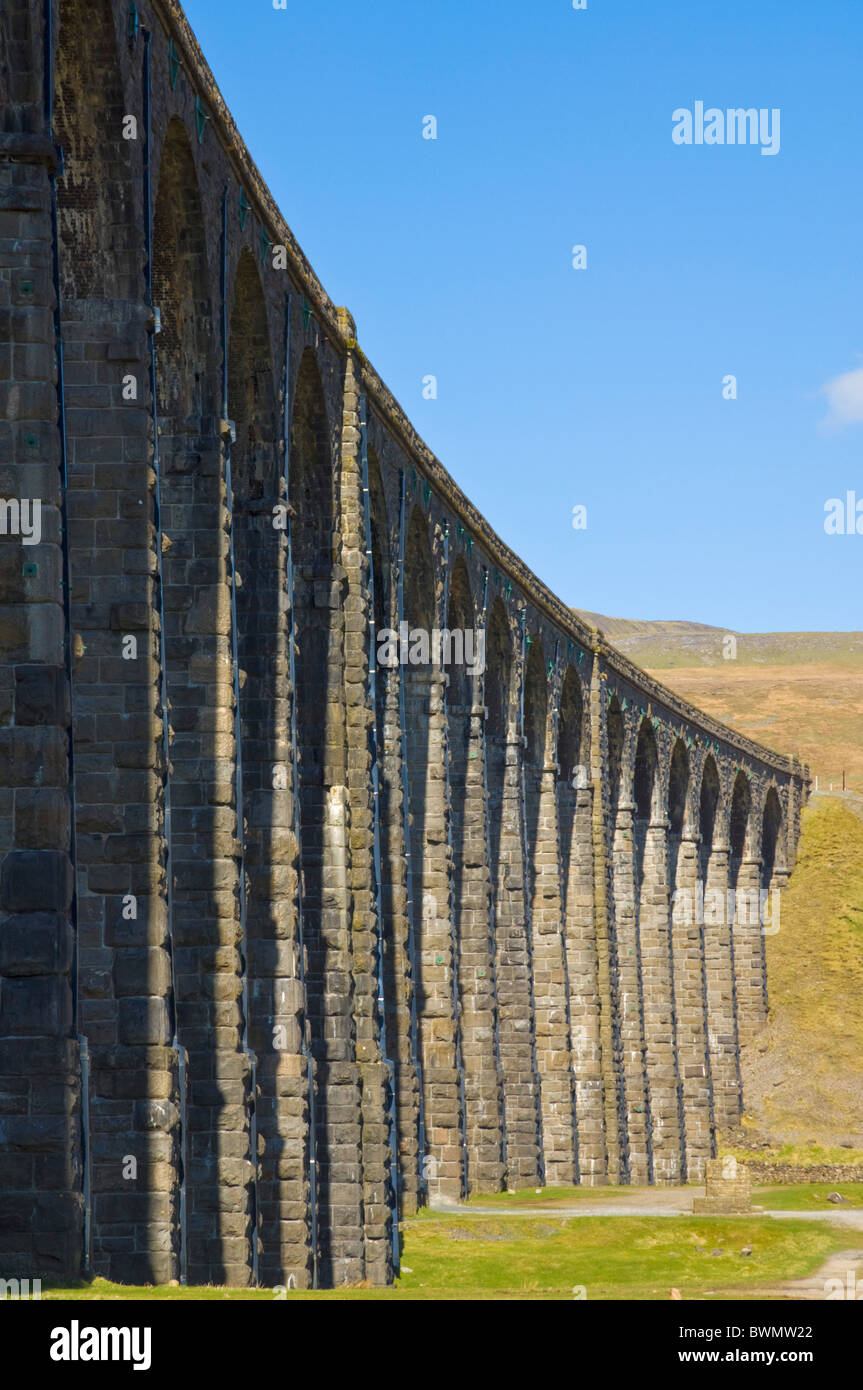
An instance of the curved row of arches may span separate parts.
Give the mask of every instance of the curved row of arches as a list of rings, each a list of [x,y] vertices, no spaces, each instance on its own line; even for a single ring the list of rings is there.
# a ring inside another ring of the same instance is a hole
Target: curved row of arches
[[[776,891],[787,879],[786,817],[776,783],[732,763],[731,750],[710,751],[698,730],[672,735],[669,718],[633,718],[617,695],[608,695],[599,728],[603,751],[592,752],[585,711],[594,697],[573,663],[560,670],[561,637],[531,639],[498,596],[484,613],[473,600],[466,560],[458,556],[447,581],[433,526],[418,504],[408,522],[404,563],[410,625],[431,627],[444,621],[433,605],[435,565],[441,570],[437,593],[449,592],[448,628],[477,624],[485,631],[485,669],[471,682],[465,670],[406,670],[408,791],[411,815],[419,1034],[434,1070],[428,1106],[449,1115],[449,1164],[435,1167],[436,1187],[456,1196],[496,1174],[511,1185],[540,1181],[681,1181],[702,1174],[718,1129],[735,1123],[742,1107],[739,1047],[766,1014],[765,931],[771,930]],[[443,719],[449,768],[453,904],[446,909],[443,832],[428,828],[429,808],[442,812],[435,716]],[[609,874],[607,996],[601,998],[595,814],[603,822]],[[460,992],[452,1005],[432,967],[450,959]],[[460,1118],[455,1058],[465,1056]],[[474,969],[494,978],[477,994]],[[500,1130],[486,1123],[496,1095]],[[485,1086],[470,1075],[473,1052]],[[465,896],[469,884],[486,896]]]
[[[232,164],[197,121],[193,73],[174,69],[158,12],[139,6],[150,37],[127,40],[125,4],[60,0],[54,132],[66,155],[58,187],[60,310],[65,365],[72,624],[81,641],[73,672],[78,912],[78,1031],[89,1040],[93,1269],[121,1278],[219,1283],[384,1280],[392,1273],[394,1210],[410,1211],[429,1197],[556,1182],[677,1181],[696,1175],[740,1105],[739,1043],[766,1007],[761,896],[786,875],[796,831],[790,777],[715,744],[671,710],[635,715],[646,696],[574,627],[557,627],[470,542],[367,394],[360,356],[337,350],[295,282],[271,274]],[[377,638],[407,631],[407,657],[383,661]],[[141,75],[150,74],[152,129],[145,141]],[[130,1145],[139,1159],[134,1193],[122,1173]],[[742,920],[740,890],[756,892],[757,910]],[[141,140],[123,138],[128,112],[137,112]]]
[[[626,724],[619,697],[611,695],[607,712],[610,819],[608,833],[613,865],[614,930],[612,936],[614,994],[621,1025],[615,1044],[620,1080],[617,1097],[620,1170],[632,1181],[678,1181],[700,1176],[715,1147],[715,1132],[739,1121],[742,1104],[739,1046],[766,1017],[766,968],[763,934],[773,928],[774,896],[787,879],[786,829],[777,786],[764,783],[756,806],[751,775],[687,735],[666,732],[660,751],[654,727],[658,722],[643,713]]]

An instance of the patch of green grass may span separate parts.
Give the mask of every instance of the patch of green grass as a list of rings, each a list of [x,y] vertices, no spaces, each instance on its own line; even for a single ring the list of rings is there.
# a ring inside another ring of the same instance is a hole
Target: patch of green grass
[[[863,1208],[863,1183],[838,1183],[834,1184],[794,1184],[759,1187],[753,1190],[753,1203],[769,1210],[806,1211],[818,1211],[826,1214],[833,1210]],[[846,1204],[832,1204],[826,1200],[831,1193],[837,1193],[848,1199]]]
[[[525,1297],[551,1299],[572,1299],[574,1287],[585,1286],[588,1299],[665,1299],[676,1286],[685,1299],[723,1293],[754,1297],[757,1289],[810,1274],[832,1253],[847,1247],[848,1234],[820,1223],[713,1217],[604,1218],[599,1216],[567,1218],[477,1217],[468,1215],[424,1220],[408,1226],[404,1260],[413,1271],[401,1283],[425,1297]],[[740,1253],[744,1247],[752,1247],[749,1257]]]
[[[126,1285],[113,1282],[103,1278],[95,1278],[91,1280],[43,1288],[42,1301],[86,1300],[90,1301],[109,1300],[186,1301],[241,1300],[272,1301],[274,1295],[272,1290],[212,1286]]]
[[[571,1301],[583,1289],[588,1300],[666,1300],[675,1286],[685,1299],[758,1298],[784,1280],[811,1275],[830,1255],[848,1247],[848,1232],[817,1221],[775,1221],[770,1218],[676,1217],[645,1218],[478,1216],[468,1211],[455,1214],[424,1213],[404,1224],[402,1277],[393,1289],[358,1287],[316,1292],[287,1292],[288,1300],[412,1301],[481,1300]],[[274,1299],[273,1290],[198,1288],[133,1288],[96,1280],[90,1285],[42,1292],[49,1299]],[[740,1254],[744,1247],[752,1247],[750,1256]]]

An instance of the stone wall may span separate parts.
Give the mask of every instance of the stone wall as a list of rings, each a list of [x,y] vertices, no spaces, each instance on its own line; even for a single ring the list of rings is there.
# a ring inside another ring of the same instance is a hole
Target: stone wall
[[[797,1164],[762,1161],[747,1158],[744,1162],[752,1183],[765,1186],[796,1184],[838,1184],[863,1182],[863,1164]]]
[[[807,771],[711,721],[647,677],[568,611],[499,539],[422,442],[360,349],[350,313],[332,306],[254,167],[174,0],[63,0],[54,7],[53,68],[43,75],[40,8],[12,2],[0,23],[3,129],[0,133],[0,496],[41,501],[41,539],[31,547],[6,517],[0,558],[0,1273],[16,1278],[92,1272],[122,1280],[326,1285],[393,1277],[396,1217],[435,1199],[544,1183],[673,1182],[702,1179],[718,1129],[741,1113],[738,1046],[767,1016],[761,893],[781,888],[793,866]],[[473,635],[477,662],[431,646],[414,661],[382,660],[377,637],[402,623],[421,635],[448,628]]]

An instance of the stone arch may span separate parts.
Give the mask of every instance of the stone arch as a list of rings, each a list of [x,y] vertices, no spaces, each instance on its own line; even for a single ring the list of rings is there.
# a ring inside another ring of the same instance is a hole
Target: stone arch
[[[610,877],[609,952],[611,995],[611,1043],[615,1086],[616,1132],[614,1119],[609,1121],[609,1147],[619,1155],[618,1179],[624,1183],[629,1182],[632,1163],[629,1128],[631,1079],[625,1072],[627,1020],[624,999],[625,992],[632,989],[631,971],[627,969],[629,956],[634,953],[634,940],[627,936],[628,923],[621,916],[621,906],[624,899],[631,903],[635,892],[631,879],[631,852],[624,860],[618,827],[619,807],[623,798],[624,754],[627,742],[627,731],[621,700],[615,691],[609,690],[602,715],[605,723],[605,761],[608,814],[604,817]]]
[[[368,450],[368,501],[371,557],[367,580],[373,591],[374,656],[376,693],[375,726],[378,763],[379,786],[383,805],[389,801],[384,774],[386,712],[389,700],[395,715],[398,699],[398,681],[392,679],[392,649],[387,650],[388,639],[392,638],[392,579],[389,550],[389,530],[387,508],[379,459],[374,447]],[[382,831],[387,831],[386,816],[382,814]]]
[[[313,350],[307,346],[299,360],[292,404],[289,463],[293,545],[296,701],[301,854],[301,892],[306,962],[306,1013],[315,1068],[319,1268],[322,1280],[333,1278],[350,1263],[333,1209],[335,1184],[341,1180],[338,1168],[354,1150],[350,1127],[338,1103],[350,1105],[353,1095],[350,1085],[339,1085],[338,1066],[352,1057],[351,1026],[333,1027],[333,1020],[352,1008],[347,849],[347,769],[343,655],[344,621],[342,579],[338,571],[336,481],[328,415],[320,368]]]
[[[368,457],[369,501],[372,554],[372,568],[374,587],[374,615],[377,634],[389,626],[392,615],[391,606],[391,569],[389,557],[389,527],[386,500],[379,459],[374,448],[369,448]]]
[[[499,1184],[501,1169],[500,1095],[497,1084],[495,968],[489,922],[490,905],[485,826],[486,810],[483,723],[479,713],[482,675],[472,676],[463,659],[465,637],[444,664],[450,679],[446,694],[449,764],[449,790],[452,849],[453,943],[458,972],[458,1016],[463,1074],[464,1129],[468,1191],[487,1190]],[[476,615],[468,568],[462,555],[455,560],[449,584],[446,627],[450,633],[468,634],[475,629]],[[495,1097],[494,1116],[489,1105],[490,1094]],[[483,649],[473,646],[474,655]]]
[[[239,580],[237,602],[241,667],[248,677],[240,701],[251,705],[277,695],[275,679],[260,687],[261,665],[269,663],[281,645],[278,615],[278,591],[281,587],[279,539],[285,532],[274,524],[274,511],[281,498],[277,435],[276,399],[267,313],[260,278],[252,255],[244,248],[238,261],[230,319],[228,347],[228,414],[234,425],[235,437],[230,447],[234,547]]]
[[[57,181],[61,300],[65,304],[84,299],[140,299],[143,264],[143,237],[134,212],[133,177],[130,150],[136,146],[123,138],[123,120],[126,110],[110,0],[61,0],[59,38],[55,62],[54,136],[64,153],[64,171]]]
[[[752,1028],[763,1022],[766,1005],[766,964],[762,931],[763,907],[760,893],[762,868],[757,858],[758,830],[749,777],[739,769],[734,779],[729,815],[729,908],[733,921],[732,955],[735,978],[735,1011],[737,1031],[741,1041],[749,1038]]]
[[[571,859],[576,811],[576,791],[589,785],[587,770],[582,761],[584,708],[581,684],[575,668],[570,665],[566,669],[562,682],[559,700],[556,759],[558,766],[558,809],[561,861],[561,876],[563,899],[563,910],[565,914],[569,888]]]
[[[688,752],[684,740],[679,738],[675,742],[669,767],[668,790],[668,815],[670,834],[678,839],[682,837],[686,821],[690,784],[690,769]]]
[[[435,603],[434,562],[427,521],[419,506],[413,508],[408,526],[405,551],[405,572],[404,581],[405,615],[410,627],[422,630],[429,638],[431,630],[435,625]]]
[[[766,792],[761,820],[761,889],[770,889],[776,871],[785,867],[782,859],[784,847],[783,842],[784,820],[780,798],[775,785],[771,784]]]
[[[542,640],[536,635],[528,647],[524,677],[523,733],[524,737],[523,774],[527,861],[525,867],[529,912],[526,920],[527,968],[532,974],[530,997],[534,1023],[545,1177],[547,1183],[574,1182],[577,1175],[577,1144],[571,1050],[569,975],[563,921],[559,818],[555,747],[548,748],[549,722],[554,733],[554,718],[549,721],[549,683]]]
[[[217,403],[217,375],[212,362],[212,309],[209,292],[205,224],[196,170],[187,132],[179,118],[171,118],[162,150],[153,224],[153,301],[159,312],[161,328],[156,341],[158,411],[162,436],[196,435],[202,431],[202,417],[214,415]]]
[[[545,759],[548,701],[548,687],[542,645],[539,639],[534,639],[528,649],[525,674],[524,709],[524,734],[526,739],[525,758],[528,766],[541,768]]]
[[[586,699],[576,666],[566,665],[559,692],[556,757],[557,767],[556,799],[560,853],[561,921],[569,991],[568,1019],[575,1102],[575,1180],[592,1185],[605,1181],[608,1173],[608,1161],[602,1065],[601,1015],[596,936],[593,825],[593,793],[588,762],[589,722],[586,718]]]
[[[274,506],[278,492],[278,471],[275,451],[276,429],[273,368],[267,312],[259,274],[254,258],[247,248],[242,249],[236,270],[229,328],[228,357],[228,405],[236,436],[230,449],[235,500],[240,503],[265,500]]]
[[[709,754],[706,759],[701,774],[699,801],[699,830],[701,838],[702,873],[706,872],[706,865],[713,847],[716,824],[717,811],[719,806],[721,788],[717,766],[713,755]]]
[[[522,768],[513,634],[503,602],[499,596],[494,599],[487,628],[485,702],[488,711],[485,742],[488,796],[489,867],[493,895],[495,932],[501,947],[496,966],[500,1062],[503,1080],[507,1183],[512,1186],[536,1183],[539,1172],[538,1090],[533,1042],[534,1030],[530,1004],[529,943],[527,939],[528,903],[528,869],[524,858],[525,828],[522,810]]]
[[[345,715],[338,707],[337,669],[330,669],[330,646],[334,635],[331,600],[340,597],[334,586],[334,534],[336,530],[335,482],[327,410],[320,371],[312,349],[304,349],[297,374],[291,417],[290,464],[292,506],[296,514],[292,527],[297,646],[297,716],[300,756],[300,792],[303,826],[319,828],[323,811],[321,800],[327,787],[343,784],[344,758],[326,752],[327,746],[337,751],[342,740],[333,740],[333,722],[342,733]]]
[[[433,819],[435,809],[428,804],[436,788],[432,786],[430,759],[430,718],[432,697],[430,633],[435,624],[434,560],[427,519],[419,506],[414,506],[408,522],[404,558],[404,616],[409,632],[408,655],[409,663],[401,666],[405,689],[406,742],[412,876],[412,912],[416,948],[414,964],[419,1014],[425,1006],[424,984],[429,978],[428,962],[425,957],[426,896],[433,873],[432,854],[427,837],[427,820]]]
[[[645,716],[640,723],[636,742],[633,789],[633,799],[635,803],[635,819],[637,823],[641,822],[648,823],[654,812],[658,781],[658,753],[655,732],[649,719]]]
[[[686,1173],[683,1139],[683,1102],[678,1055],[673,946],[670,916],[670,891],[676,874],[679,839],[666,832],[666,821],[670,821],[672,777],[674,771],[675,817],[681,829],[686,801],[686,781],[680,786],[677,779],[688,770],[673,755],[669,770],[668,802],[663,807],[658,744],[654,722],[648,714],[641,719],[636,740],[633,784],[637,930],[636,951],[642,1007],[648,1104],[648,1168],[657,1182],[678,1182]]]
[[[750,845],[752,800],[750,784],[743,770],[738,770],[735,777],[732,792],[729,817],[729,842],[734,882],[742,860]]]
[[[513,659],[513,649],[512,636],[502,600],[498,596],[493,602],[486,632],[486,656],[485,703],[488,710],[487,735],[497,737],[506,735],[509,720]]]
[[[405,685],[405,707],[410,828],[413,922],[415,938],[415,980],[423,1078],[426,1133],[435,1163],[428,1180],[432,1189],[455,1197],[463,1193],[464,1171],[463,1114],[456,1061],[457,1025],[453,988],[454,954],[446,781],[442,774],[446,755],[444,679],[439,657],[430,640],[437,613],[434,560],[429,522],[418,505],[412,512],[405,541],[404,614],[411,633],[410,664],[402,668]]]
[[[736,1123],[739,1116],[741,1089],[737,1034],[737,1011],[733,930],[733,898],[730,892],[730,871],[728,837],[731,804],[714,758],[710,752],[703,767],[700,795],[701,873],[703,884],[703,931],[709,1052],[715,1124],[719,1126]]]
[[[263,1141],[257,1193],[260,1258],[269,1279],[283,1278],[304,1259],[304,1242],[284,1242],[278,1215],[286,1160],[279,1147],[279,1051],[274,1046],[274,1028],[295,1025],[295,1017],[287,1014],[284,1002],[299,970],[295,948],[276,974],[270,967],[277,941],[285,951],[284,938],[295,930],[293,806],[288,767],[290,718],[288,632],[283,598],[286,587],[286,527],[275,525],[274,509],[282,500],[281,462],[278,446],[279,427],[268,317],[258,270],[250,253],[243,249],[236,267],[230,311],[227,350],[227,414],[234,426],[234,440],[225,443],[227,497],[231,509],[236,588],[237,639],[242,820],[237,819],[243,847],[246,896],[246,952],[254,1004],[249,1021],[249,1036],[258,1059],[257,1088],[250,1104],[259,1112],[258,1131]],[[301,1156],[292,1173],[293,1183],[303,1189],[304,1165]]]
[[[616,695],[612,695],[606,713],[608,776],[609,797],[612,820],[612,834],[613,832],[613,819],[621,797],[623,774],[623,759],[626,740],[626,729],[620,701]]]
[[[161,520],[164,533],[163,566],[168,692],[175,736],[184,723],[181,709],[197,697],[201,704],[215,702],[220,641],[228,636],[227,537],[220,522],[220,465],[218,440],[204,433],[216,411],[218,374],[212,369],[212,308],[209,297],[207,259],[202,206],[191,149],[182,122],[171,121],[163,148],[153,223],[153,300],[160,310],[162,329],[155,339],[156,407],[161,488]],[[174,778],[181,782],[199,778],[198,759],[205,754],[205,743],[187,741],[173,752]],[[193,683],[190,674],[190,657],[211,667]]]
[[[407,850],[405,831],[400,699],[405,668],[398,663],[398,621],[395,570],[398,536],[393,534],[381,460],[387,445],[378,438],[380,451],[370,443],[368,451],[369,516],[371,536],[371,578],[374,589],[374,619],[376,638],[376,683],[375,732],[377,748],[381,863],[381,969],[383,988],[384,1055],[393,1065],[395,1123],[398,1172],[391,1175],[398,1185],[402,1210],[416,1210],[422,1186],[422,1155],[417,1154],[417,1141],[421,1108],[414,1010],[416,961],[413,945],[413,902],[407,898]],[[377,420],[372,416],[369,424],[373,430]]]
[[[688,846],[682,869],[681,864],[682,843],[685,831],[689,829],[688,820],[692,781],[689,757],[685,742],[682,738],[677,738],[674,743],[668,770],[667,810],[668,828],[668,865],[667,874],[671,900],[672,924],[674,920],[675,905],[679,874],[683,881],[684,893],[677,916],[691,919],[692,913],[684,913],[684,905],[693,903],[693,873],[696,855],[694,846]],[[681,974],[685,974],[688,962],[684,961],[677,966]]]
[[[706,1162],[713,1154],[713,1107],[708,1036],[708,1016],[703,915],[703,869],[700,850],[700,796],[703,783],[697,780],[684,737],[679,737],[674,744],[669,772],[668,813],[668,872],[671,895],[670,933],[680,1098],[680,1119],[685,1170],[689,1181],[702,1181]]]
[[[651,1098],[648,1080],[645,1028],[645,993],[642,969],[641,906],[646,844],[658,775],[658,761],[654,731],[645,717],[637,727],[631,714],[628,727],[618,697],[613,695],[606,714],[608,750],[610,812],[608,830],[612,867],[613,895],[612,964],[613,986],[614,1046],[618,1069],[618,1122],[623,1180],[634,1183],[653,1181]]]
[[[227,412],[234,425],[235,438],[225,447],[230,466],[230,503],[237,586],[237,639],[239,663],[243,676],[240,693],[244,809],[247,817],[246,835],[273,828],[273,767],[277,762],[276,729],[283,726],[288,712],[284,703],[284,683],[287,678],[286,632],[279,611],[285,558],[282,547],[283,530],[275,528],[273,510],[281,496],[277,442],[276,403],[268,320],[260,279],[252,256],[244,249],[237,264],[229,322],[227,353]],[[255,884],[264,902],[272,890],[270,882]]]
[[[333,540],[336,524],[335,483],[330,444],[330,431],[321,373],[312,348],[308,347],[303,352],[297,374],[291,420],[291,502],[297,514],[292,526],[295,571],[301,583],[307,584],[330,579],[334,565]],[[311,605],[314,600],[314,594],[306,589],[303,596]]]
[[[460,651],[458,645],[451,641],[448,660],[445,660],[445,669],[449,677],[447,700],[449,707],[465,709],[474,703],[474,690],[473,679],[465,657],[464,641],[468,633],[474,632],[475,614],[474,603],[466,564],[463,557],[459,556],[454,564],[449,586],[448,611],[446,617],[446,627],[449,632],[463,634]]]
[[[583,761],[584,730],[583,726],[584,704],[580,680],[574,667],[567,666],[561,687],[558,722],[558,737],[556,755],[561,782],[571,785],[579,767],[584,767],[584,774],[576,778],[578,785],[587,784],[587,770]]]
[[[153,222],[152,255],[153,304],[160,312],[161,330],[154,338],[161,515],[166,680],[173,742],[171,756],[173,915],[176,937],[190,948],[177,952],[177,1032],[189,1055],[190,1093],[193,1097],[216,1068],[231,1066],[242,1045],[243,1018],[239,1006],[227,1020],[220,1003],[226,988],[239,992],[243,965],[239,948],[241,899],[237,848],[242,831],[235,812],[236,760],[231,658],[229,536],[224,519],[225,457],[213,424],[221,405],[202,201],[188,135],[180,120],[170,121],[162,148]],[[187,1184],[189,1280],[223,1283],[245,1237],[247,1262],[251,1248],[251,1199],[247,1172],[241,1207],[229,1223],[219,1210],[218,1191],[226,1176],[227,1151],[249,1152],[248,1088],[244,1080],[235,1104],[191,1108]],[[205,1214],[217,1210],[218,1242],[207,1238]]]
[[[422,639],[428,642],[430,630],[434,625],[435,601],[433,555],[428,525],[420,507],[414,507],[407,528],[404,559],[404,617],[410,633],[409,655],[417,654],[419,658],[401,667],[405,688],[406,746],[412,877],[412,910],[416,949],[414,964],[419,1013],[424,1008],[423,983],[429,978],[424,953],[424,901],[432,871],[426,832],[431,788],[430,745],[431,664],[429,646],[422,650]]]
[[[485,728],[486,742],[486,766],[489,802],[490,873],[493,886],[497,884],[500,867],[502,797],[505,772],[505,743],[511,720],[510,706],[514,660],[513,640],[502,599],[495,597],[486,628],[486,667],[484,685],[484,696],[487,715]]]

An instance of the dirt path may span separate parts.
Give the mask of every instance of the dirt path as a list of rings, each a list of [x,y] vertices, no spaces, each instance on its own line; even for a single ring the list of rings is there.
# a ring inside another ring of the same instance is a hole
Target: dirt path
[[[524,1206],[486,1206],[438,1201],[431,1203],[434,1210],[450,1214],[539,1217],[552,1216],[671,1216],[690,1215],[692,1211],[692,1196],[704,1194],[704,1189],[695,1187],[685,1190],[677,1188],[661,1189],[644,1189],[628,1194],[616,1195],[612,1198],[593,1200],[582,1198],[546,1204],[540,1202]]]
[[[832,791],[821,789],[810,793],[809,804],[819,804],[826,800],[833,800],[838,801],[863,819],[863,794],[853,791]]]
[[[858,1248],[840,1252],[831,1256],[814,1274],[803,1279],[786,1281],[774,1289],[758,1291],[760,1298],[802,1301],[825,1301],[831,1293],[838,1301],[840,1291],[847,1298],[863,1297],[863,1249]],[[827,1288],[827,1280],[838,1281]]]
[[[630,1195],[621,1194],[606,1200],[577,1199],[570,1202],[563,1201],[546,1205],[539,1202],[522,1207],[488,1206],[439,1201],[432,1202],[432,1210],[447,1214],[506,1217],[516,1216],[535,1219],[549,1216],[570,1218],[591,1216],[666,1217],[693,1216],[693,1198],[705,1195],[703,1187],[694,1186],[684,1189],[674,1188],[638,1191]],[[823,1212],[808,1212],[793,1210],[758,1210],[756,1193],[752,1216],[825,1222],[863,1232],[863,1208],[847,1210],[831,1206]],[[749,1214],[738,1216],[734,1219],[746,1220]]]

